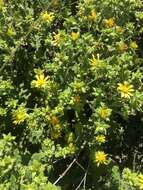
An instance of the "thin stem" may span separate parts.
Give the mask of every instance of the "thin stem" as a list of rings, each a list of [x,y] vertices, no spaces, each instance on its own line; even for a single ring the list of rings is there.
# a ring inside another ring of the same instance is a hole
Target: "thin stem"
[[[76,160],[77,165],[83,170],[86,171],[82,165]]]
[[[70,164],[67,168],[59,177],[54,183],[55,186],[66,174],[70,169],[75,162],[76,162],[76,157]]]
[[[76,189],[77,190],[81,187],[81,186],[83,182],[83,186],[84,190],[86,190],[86,183],[87,175],[89,167],[89,163],[83,178]]]

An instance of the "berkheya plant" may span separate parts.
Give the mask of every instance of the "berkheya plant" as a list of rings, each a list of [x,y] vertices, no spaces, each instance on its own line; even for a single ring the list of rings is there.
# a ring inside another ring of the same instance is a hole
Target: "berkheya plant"
[[[60,185],[62,189],[135,189],[143,189],[141,159],[141,151],[142,117],[143,102],[142,81],[142,67],[143,59],[141,53],[143,49],[141,41],[142,37],[142,0],[124,0],[105,0],[76,0],[72,1],[52,0],[41,1],[19,0],[12,0],[8,1],[0,0],[0,59],[1,63],[0,74],[0,117],[1,121],[0,130],[1,134],[0,147],[0,163],[1,167],[0,184],[0,189],[21,189],[36,190],[60,189],[54,185]],[[136,125],[141,132],[137,132]],[[136,157],[134,149],[138,152]],[[118,165],[119,169],[112,166]],[[128,147],[134,147],[130,151]],[[132,133],[138,140],[134,139]],[[126,169],[127,165],[131,169]]]

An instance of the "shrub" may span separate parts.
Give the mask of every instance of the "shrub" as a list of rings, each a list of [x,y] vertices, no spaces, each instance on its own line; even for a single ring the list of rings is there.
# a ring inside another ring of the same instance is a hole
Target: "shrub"
[[[1,63],[0,74],[0,117],[1,121],[0,130],[1,134],[0,143],[0,189],[10,190],[23,189],[29,190],[70,189],[117,189],[121,190],[134,189],[143,189],[142,164],[142,138],[143,133],[142,124],[143,97],[142,84],[143,79],[142,70],[143,58],[142,54],[143,48],[142,42],[143,30],[142,26],[143,16],[142,10],[143,6],[141,0],[105,0],[76,0],[72,1],[52,0],[41,0],[37,1],[23,0],[0,0],[0,59]]]

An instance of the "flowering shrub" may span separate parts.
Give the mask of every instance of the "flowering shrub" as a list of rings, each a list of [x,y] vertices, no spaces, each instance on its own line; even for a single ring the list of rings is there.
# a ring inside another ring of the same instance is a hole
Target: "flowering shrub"
[[[0,60],[1,64],[0,71],[0,135],[0,190],[49,190],[68,189],[73,190],[117,189],[121,190],[134,189],[143,189],[142,144],[143,134],[143,72],[142,68],[143,60],[143,26],[142,0],[76,0],[72,1],[58,0],[41,0],[37,1],[25,0],[0,0]]]

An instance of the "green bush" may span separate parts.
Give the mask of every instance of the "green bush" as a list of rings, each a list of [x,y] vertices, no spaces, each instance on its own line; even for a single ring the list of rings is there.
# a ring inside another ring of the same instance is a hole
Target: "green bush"
[[[142,0],[72,0],[41,0],[37,1],[25,0],[0,0],[0,60],[1,64],[0,71],[0,154],[0,189],[5,190],[74,190],[96,190],[117,190],[134,190],[143,189],[142,145],[143,133],[143,68],[143,29],[142,25],[143,19],[143,5]]]

